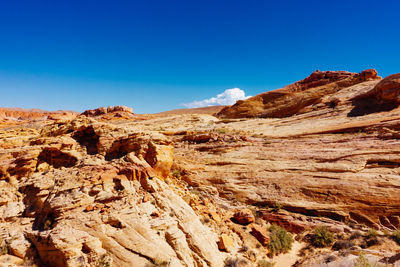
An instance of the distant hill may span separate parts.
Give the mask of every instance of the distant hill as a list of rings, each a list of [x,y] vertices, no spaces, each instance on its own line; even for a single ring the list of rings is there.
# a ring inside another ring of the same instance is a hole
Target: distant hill
[[[162,115],[160,116],[166,115],[164,116],[171,115],[191,114],[205,114],[212,115],[217,113],[221,111],[225,106],[220,105],[218,106],[211,106],[199,108],[192,108],[178,109],[167,111],[162,112],[153,114],[154,115]]]
[[[47,111],[39,109],[27,109],[12,107],[10,108],[0,107],[0,118],[13,119],[27,120],[28,119],[38,119],[45,118],[49,116],[58,116],[62,115],[71,116],[78,114],[77,112],[71,111],[57,110],[59,111]]]

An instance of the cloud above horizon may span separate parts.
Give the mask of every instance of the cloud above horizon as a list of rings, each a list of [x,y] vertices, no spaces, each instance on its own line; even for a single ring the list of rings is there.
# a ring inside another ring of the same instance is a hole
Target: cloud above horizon
[[[246,96],[245,91],[240,89],[241,88],[234,88],[230,89],[226,89],[223,93],[219,94],[215,97],[198,101],[194,101],[189,103],[180,104],[188,108],[197,108],[210,106],[221,105],[232,105],[236,103],[236,101],[246,99],[252,96]]]

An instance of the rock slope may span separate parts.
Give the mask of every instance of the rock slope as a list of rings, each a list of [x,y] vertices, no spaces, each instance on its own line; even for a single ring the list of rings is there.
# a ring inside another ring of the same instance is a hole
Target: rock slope
[[[370,260],[399,267],[400,242],[395,237],[396,229],[400,228],[400,111],[397,99],[400,88],[397,74],[381,80],[373,69],[356,74],[347,72],[317,72],[305,79],[274,92],[268,92],[248,102],[241,102],[223,109],[218,117],[205,114],[167,114],[139,116],[125,110],[92,110],[73,118],[63,118],[36,121],[28,120],[20,124],[10,124],[0,130],[0,265],[30,266],[34,264],[41,266],[258,266],[273,261],[279,266],[353,266],[359,261]],[[269,226],[275,224],[290,232],[295,241],[290,252],[275,257],[270,245],[275,240]],[[332,242],[323,249],[312,245],[313,232],[322,224],[332,233]]]
[[[333,72],[329,71],[317,71],[313,73],[305,79],[294,83],[280,89],[260,94],[246,100],[242,100],[231,106],[226,107],[216,114],[222,118],[252,118],[256,117],[269,118],[279,118],[292,116],[297,113],[302,109],[308,106],[321,102],[326,95],[331,95],[347,87],[369,80],[379,79],[375,70],[366,70],[358,74],[342,71],[337,71]]]

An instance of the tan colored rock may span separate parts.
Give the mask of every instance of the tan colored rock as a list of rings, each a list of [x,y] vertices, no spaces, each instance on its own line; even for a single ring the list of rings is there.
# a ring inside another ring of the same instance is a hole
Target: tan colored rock
[[[109,106],[107,109],[107,111],[108,113],[113,112],[121,111],[131,113],[133,113],[133,109],[129,107],[125,106]]]
[[[101,246],[101,242],[97,239],[82,231],[75,229],[70,226],[62,224],[51,230],[39,232],[29,232],[28,237],[35,246],[40,256],[41,261],[48,266],[75,266],[83,264],[84,265],[94,264],[93,260],[96,258],[98,259],[107,254],[106,252]],[[91,253],[96,255],[90,255]]]
[[[251,223],[255,221],[255,218],[251,210],[247,209],[243,209],[234,213],[234,214],[233,218],[240,224],[246,225]]]
[[[400,113],[395,109],[362,114],[356,118],[351,116],[355,98],[372,90],[378,83],[376,72],[369,70],[358,75],[348,74],[316,74],[306,82],[287,87],[288,91],[279,93],[280,100],[268,99],[282,106],[277,111],[291,112],[301,107],[305,100],[318,100],[296,111],[295,116],[269,119],[218,119],[210,115],[198,114],[166,116],[138,116],[122,111],[117,111],[89,118],[85,116],[25,123],[25,119],[5,127],[6,119],[0,121],[0,234],[7,244],[10,253],[27,259],[26,264],[42,264],[41,259],[52,266],[95,266],[109,262],[116,266],[148,266],[153,264],[173,266],[223,266],[227,256],[237,257],[241,255],[255,262],[268,251],[258,243],[266,244],[268,235],[266,228],[250,229],[228,219],[234,208],[255,205],[260,212],[258,222],[274,222],[295,233],[322,223],[341,236],[347,237],[357,228],[366,233],[359,224],[367,224],[369,228],[393,229],[399,226],[400,206],[398,172],[400,164],[398,130],[400,126]],[[182,142],[182,137],[191,133],[205,134],[209,142]],[[244,250],[221,253],[217,247],[221,238],[228,248],[229,240]],[[387,239],[378,249],[391,252],[384,257],[392,257],[395,246],[392,240]],[[169,175],[172,162],[185,173],[180,180]],[[283,207],[279,212],[269,213],[270,208],[278,204]],[[38,250],[37,258],[31,252],[31,246]],[[223,128],[228,134],[214,133]],[[368,104],[373,108],[378,101]]]
[[[220,223],[222,221],[221,217],[218,213],[211,211],[213,212],[210,212],[211,217],[215,222]]]
[[[0,255],[0,266],[4,267],[9,266],[23,266],[24,260],[18,257],[11,255],[6,254],[4,255]]]
[[[146,156],[146,160],[154,170],[158,176],[158,177],[166,179],[165,178],[169,175],[173,162],[174,154],[174,150],[173,146],[169,145],[159,145],[155,144],[151,141],[148,146],[148,148]]]
[[[222,234],[218,243],[218,248],[223,251],[225,251],[229,253],[233,252],[235,250],[235,246],[231,237],[226,234]]]
[[[376,72],[368,70],[358,74],[342,71],[327,71],[323,72],[319,71],[314,72],[308,77],[303,80],[294,83],[277,90],[267,92],[257,95],[245,100],[241,100],[231,106],[227,106],[216,115],[222,118],[252,118],[256,117],[269,118],[280,118],[292,116],[304,108],[311,105],[321,102],[323,97],[327,95],[336,93],[344,88],[372,79],[377,79]]]

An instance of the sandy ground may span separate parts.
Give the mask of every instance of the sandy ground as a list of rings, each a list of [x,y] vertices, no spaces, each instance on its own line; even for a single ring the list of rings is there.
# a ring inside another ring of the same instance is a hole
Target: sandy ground
[[[299,252],[305,245],[306,244],[302,243],[295,241],[292,246],[292,248],[290,252],[285,254],[281,254],[273,258],[273,262],[277,263],[273,266],[276,267],[286,267],[291,266],[301,257],[297,256]]]

